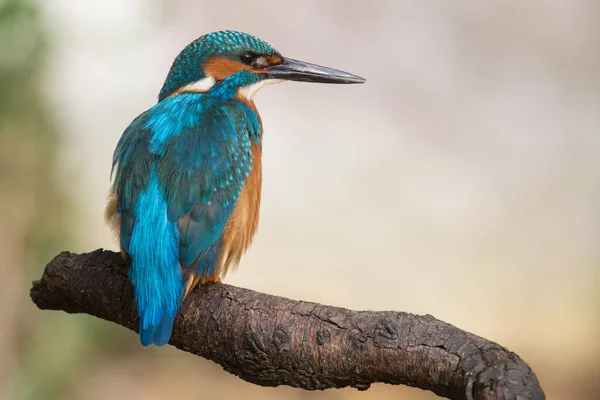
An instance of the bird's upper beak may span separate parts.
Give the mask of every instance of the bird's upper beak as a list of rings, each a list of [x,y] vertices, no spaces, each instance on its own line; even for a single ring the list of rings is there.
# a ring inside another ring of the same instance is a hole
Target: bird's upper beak
[[[296,81],[323,83],[348,84],[363,83],[367,80],[363,78],[343,71],[317,65],[287,58],[283,58],[282,62],[267,68],[267,74],[269,78]]]

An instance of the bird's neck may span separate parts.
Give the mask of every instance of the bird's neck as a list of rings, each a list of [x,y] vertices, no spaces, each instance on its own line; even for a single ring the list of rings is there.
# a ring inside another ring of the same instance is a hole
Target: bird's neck
[[[255,74],[246,74],[238,73],[220,81],[215,81],[208,77],[179,89],[164,100],[159,102],[159,104],[172,104],[179,103],[177,100],[184,98],[192,103],[210,99],[227,102],[234,101],[241,103],[246,107],[246,116],[250,125],[249,134],[256,145],[260,146],[262,137],[262,121],[252,97],[260,87],[272,82],[269,80],[263,80]],[[172,99],[176,103],[171,103],[168,99]]]
[[[256,116],[256,120],[258,124],[258,132],[255,133],[255,142],[260,143],[262,135],[262,121],[259,113],[253,100],[242,95],[238,94],[234,99],[244,104],[249,107]]]
[[[260,84],[262,78],[260,75],[252,73],[248,71],[241,71],[230,76],[223,80],[216,82],[207,92],[210,96],[222,99],[233,99],[239,97],[245,97],[251,100],[256,90],[251,90],[245,94],[245,88],[253,88]]]
[[[257,90],[266,84],[271,83],[269,80],[263,79],[259,75],[245,71],[241,71],[216,83],[205,93],[212,97],[224,100],[236,100],[244,104],[255,114],[258,125],[258,129],[251,134],[254,143],[260,146],[262,137],[262,123],[260,115],[253,100],[253,97]]]

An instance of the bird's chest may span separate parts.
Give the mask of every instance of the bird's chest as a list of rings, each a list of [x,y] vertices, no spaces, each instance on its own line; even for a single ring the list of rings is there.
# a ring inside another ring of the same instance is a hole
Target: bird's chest
[[[262,151],[261,146],[252,142],[252,168],[250,173],[246,180],[236,203],[234,210],[225,227],[223,234],[223,245],[219,263],[220,275],[224,276],[231,265],[237,265],[241,257],[246,251],[250,245],[255,234],[258,226],[261,195],[262,175],[261,161]]]

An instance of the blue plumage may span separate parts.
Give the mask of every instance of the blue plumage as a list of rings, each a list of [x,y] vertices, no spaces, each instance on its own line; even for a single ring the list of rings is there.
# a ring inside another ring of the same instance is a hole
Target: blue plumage
[[[179,305],[183,289],[183,284],[178,266],[178,251],[177,244],[180,236],[177,228],[177,224],[168,220],[166,211],[168,206],[156,173],[157,165],[153,165],[147,187],[142,189],[136,203],[127,205],[128,209],[133,209],[133,215],[135,219],[129,242],[129,246],[126,250],[132,259],[129,276],[135,289],[135,298],[140,318],[140,334],[142,345],[147,346],[151,344],[164,345],[169,340],[174,317]]]
[[[165,99],[133,121],[124,133],[116,149],[114,159],[115,178],[114,186],[119,195],[117,202],[117,214],[121,219],[120,235],[122,247],[132,260],[129,275],[135,289],[135,297],[140,319],[140,337],[143,345],[163,345],[169,340],[174,317],[179,306],[183,288],[183,275],[187,270],[195,268],[208,275],[214,267],[219,250],[218,241],[252,166],[250,140],[259,136],[260,128],[257,114],[244,103],[200,93],[187,93]]]
[[[260,168],[262,127],[251,96],[269,81],[291,80],[327,83],[361,83],[364,79],[344,72],[285,58],[266,42],[247,34],[229,31],[206,34],[188,45],[175,59],[159,95],[157,104],[137,117],[125,130],[115,150],[113,162],[114,181],[112,195],[106,214],[113,227],[118,228],[121,247],[131,261],[129,277],[133,285],[138,315],[140,340],[144,346],[166,344],[171,336],[174,319],[183,296],[200,281],[218,281],[231,265],[237,263],[250,244],[257,228],[262,177]]]

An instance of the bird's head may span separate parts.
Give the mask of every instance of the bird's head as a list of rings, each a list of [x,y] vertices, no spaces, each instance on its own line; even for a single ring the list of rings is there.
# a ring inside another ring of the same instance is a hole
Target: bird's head
[[[250,101],[258,89],[268,84],[286,80],[325,83],[338,83],[345,84],[366,82],[363,78],[341,71],[295,60],[284,57],[269,44],[251,35],[234,31],[219,31],[202,36],[187,46],[176,58],[159,95],[159,101],[174,94],[189,92],[209,92],[223,98],[230,98],[241,95]]]

